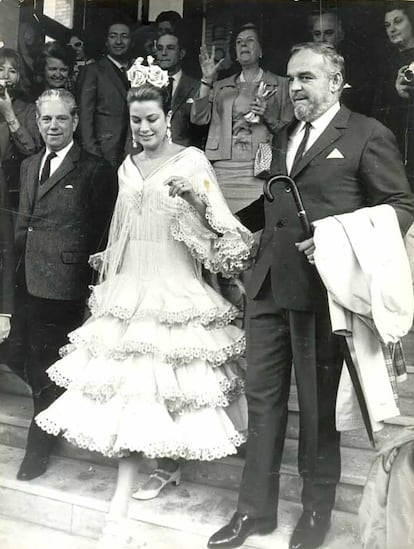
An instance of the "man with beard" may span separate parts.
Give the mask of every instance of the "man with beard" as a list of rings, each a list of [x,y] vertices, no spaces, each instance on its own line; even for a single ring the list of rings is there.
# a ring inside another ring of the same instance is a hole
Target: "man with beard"
[[[95,63],[87,66],[80,76],[78,98],[79,96],[79,130],[83,148],[90,153],[106,159],[116,168],[120,165],[124,157],[125,145],[128,127],[128,117],[126,97],[129,86],[126,74],[129,64],[129,51],[131,40],[130,27],[124,22],[114,22],[108,28],[105,45],[108,53]]]
[[[342,338],[332,334],[326,293],[314,266],[314,246],[312,238],[304,240],[293,198],[283,185],[274,185],[275,201],[265,203],[263,196],[237,214],[251,231],[263,230],[259,249],[247,289],[247,370],[246,389],[249,411],[249,436],[237,510],[230,522],[210,538],[208,546],[212,548],[234,548],[242,545],[248,536],[255,533],[267,534],[277,527],[280,468],[286,430],[292,360],[294,365],[300,412],[300,425],[298,463],[303,482],[302,496],[303,512],[290,540],[289,549],[314,549],[321,545],[329,528],[336,489],[340,476],[340,437],[335,427],[335,403],[343,356]],[[402,231],[406,231],[413,218],[414,208],[403,166],[393,134],[376,120],[352,112],[340,104],[343,83],[344,61],[330,44],[305,43],[294,47],[288,65],[289,91],[296,119],[274,136],[271,175],[288,174],[296,181],[311,222],[329,216],[347,213],[365,207],[387,204],[394,206]]]

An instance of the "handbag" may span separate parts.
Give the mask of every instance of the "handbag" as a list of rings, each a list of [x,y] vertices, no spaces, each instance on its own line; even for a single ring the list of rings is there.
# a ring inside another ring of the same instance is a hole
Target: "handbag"
[[[272,160],[272,148],[270,142],[263,142],[259,144],[255,157],[254,162],[254,176],[260,178],[265,178],[270,173],[270,169]]]

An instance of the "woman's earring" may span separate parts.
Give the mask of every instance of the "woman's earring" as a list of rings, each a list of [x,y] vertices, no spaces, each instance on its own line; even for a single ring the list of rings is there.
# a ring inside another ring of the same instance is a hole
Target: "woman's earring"
[[[137,143],[134,136],[132,138],[132,145],[134,149],[137,148]]]
[[[172,143],[172,139],[171,124],[172,111],[169,111],[167,115],[167,119],[166,126],[167,124],[166,133],[167,141],[170,143]]]

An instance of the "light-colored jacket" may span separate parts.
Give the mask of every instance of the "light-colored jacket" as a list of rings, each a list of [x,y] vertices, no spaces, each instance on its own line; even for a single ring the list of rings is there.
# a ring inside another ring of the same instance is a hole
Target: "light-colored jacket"
[[[414,303],[410,269],[395,210],[390,204],[360,209],[352,213],[329,217],[315,222],[315,264],[328,293],[329,307],[333,332],[346,336],[363,389],[374,430],[380,428],[379,422],[399,414],[396,404],[381,345],[381,341],[387,344],[396,342],[408,332],[412,323]],[[337,430],[357,427],[348,407],[348,414],[341,414],[341,408],[346,411],[348,403],[344,395],[350,396],[350,380],[344,367],[338,393],[337,408]],[[374,332],[363,319],[372,320],[375,326]]]
[[[191,111],[191,122],[198,125],[210,124],[205,152],[210,161],[231,159],[232,141],[232,117],[233,105],[238,93],[237,80],[236,74],[216,82],[210,95],[202,98],[195,96]],[[271,135],[280,127],[293,118],[293,111],[288,92],[288,79],[266,71],[263,76],[263,82],[271,89],[276,87],[277,91],[268,99],[266,113],[263,118],[265,124],[252,124],[252,138],[253,152],[255,153],[260,143],[271,141]]]

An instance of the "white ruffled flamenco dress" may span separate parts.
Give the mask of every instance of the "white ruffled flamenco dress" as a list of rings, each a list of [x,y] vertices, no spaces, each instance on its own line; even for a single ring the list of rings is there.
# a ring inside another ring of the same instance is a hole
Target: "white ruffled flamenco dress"
[[[191,147],[181,151],[144,179],[130,156],[119,169],[119,194],[113,217],[106,251],[91,258],[92,264],[100,270],[101,283],[93,287],[89,303],[92,315],[80,328],[69,334],[70,344],[61,350],[62,358],[48,369],[49,378],[67,390],[51,406],[36,417],[37,424],[48,433],[60,434],[75,445],[110,456],[122,457],[135,450],[151,458],[158,457],[210,460],[236,453],[237,447],[244,442],[247,428],[247,409],[243,388],[243,359],[245,339],[242,331],[232,323],[238,311],[202,279],[201,264],[211,271],[231,276],[249,267],[253,243],[253,237],[231,214],[220,192],[212,169],[203,153]],[[174,175],[187,177],[207,206],[206,217],[214,232],[203,226],[197,212],[183,199],[169,197],[165,180]]]

